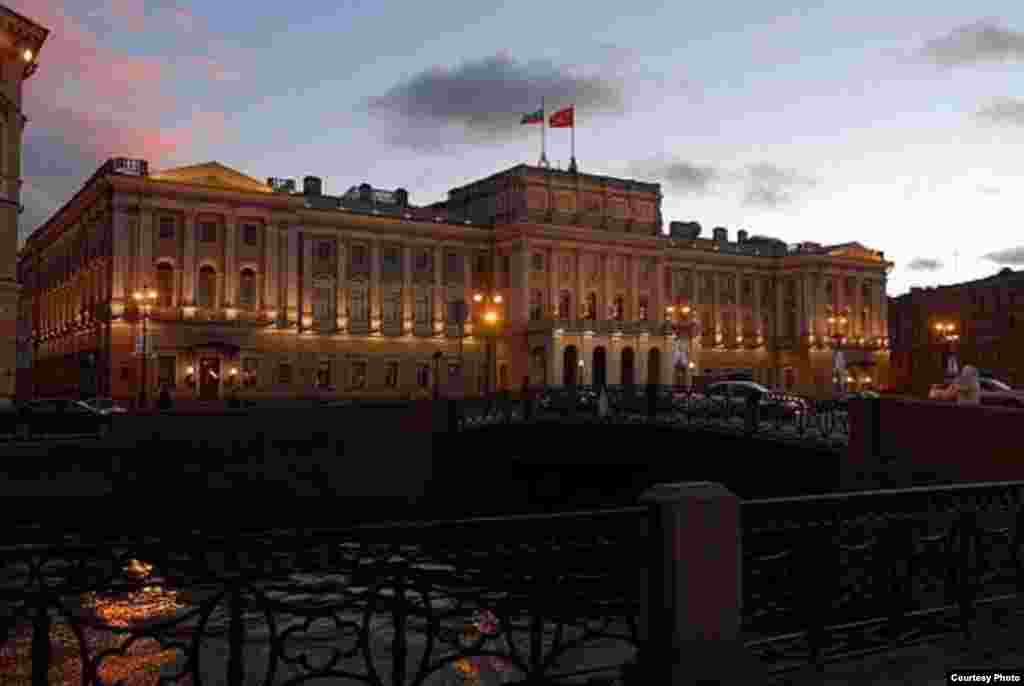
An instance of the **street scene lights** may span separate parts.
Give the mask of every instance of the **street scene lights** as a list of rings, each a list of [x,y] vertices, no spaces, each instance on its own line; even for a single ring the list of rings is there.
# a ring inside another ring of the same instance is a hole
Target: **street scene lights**
[[[695,317],[691,318],[692,308],[687,304],[679,303],[668,305],[665,309],[665,316],[668,328],[676,335],[674,355],[674,366],[677,371],[683,373],[691,372],[695,365],[692,361],[692,341],[696,331],[697,322]]]
[[[954,376],[959,372],[959,363],[954,352],[954,345],[958,342],[960,337],[956,332],[956,326],[950,322],[937,322],[934,327],[935,332],[940,345],[944,344],[944,349],[942,353],[942,363],[943,369],[947,377]]]
[[[501,314],[497,306],[501,304],[503,300],[500,293],[478,293],[473,296],[474,303],[485,308],[479,317],[485,325],[484,334],[486,338],[486,370],[485,393],[489,393],[491,389],[492,367],[496,367],[496,350],[494,350],[494,339],[498,332],[498,326],[501,320]]]
[[[956,329],[955,325],[951,323],[942,322],[935,325],[935,329],[940,340],[947,343],[953,343],[959,341],[959,335],[955,333]]]
[[[148,333],[147,326],[149,316],[152,305],[156,302],[158,295],[156,291],[145,286],[141,291],[137,291],[132,295],[140,311],[142,320],[142,348],[141,352],[142,364],[141,382],[139,392],[139,409],[146,407],[147,397],[147,372],[148,344],[147,337]]]
[[[848,323],[848,319],[845,315],[835,316],[830,315],[826,320],[829,327],[829,336],[833,341],[834,345],[838,346],[844,344],[846,341],[843,331]]]

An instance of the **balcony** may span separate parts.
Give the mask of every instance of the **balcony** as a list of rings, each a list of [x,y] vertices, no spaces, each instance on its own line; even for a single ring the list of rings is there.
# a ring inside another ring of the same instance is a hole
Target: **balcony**
[[[560,330],[564,333],[592,332],[596,335],[607,335],[618,333],[625,335],[637,335],[645,333],[656,336],[665,335],[665,325],[659,322],[643,321],[595,320],[589,319],[549,319],[528,321],[528,328],[529,332],[548,332],[556,330]]]

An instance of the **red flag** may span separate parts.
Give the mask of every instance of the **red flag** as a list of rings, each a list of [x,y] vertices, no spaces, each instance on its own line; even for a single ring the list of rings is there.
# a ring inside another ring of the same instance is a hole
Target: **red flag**
[[[557,128],[574,127],[574,106],[568,106],[570,107],[558,111],[552,114],[549,120],[549,126],[552,128]]]

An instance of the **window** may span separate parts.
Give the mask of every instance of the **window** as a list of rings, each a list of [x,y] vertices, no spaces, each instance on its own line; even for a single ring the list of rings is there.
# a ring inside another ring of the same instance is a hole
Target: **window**
[[[254,271],[250,268],[246,268],[241,271],[239,289],[239,302],[240,306],[246,309],[253,309],[256,305],[256,276]]]
[[[399,323],[401,314],[401,305],[400,294],[396,292],[391,292],[386,295],[383,304],[383,318],[385,323],[395,325]]]
[[[530,300],[530,308],[529,312],[531,321],[537,321],[543,318],[543,293],[539,290],[535,289],[531,291]]]
[[[330,360],[321,360],[319,363],[316,378],[316,386],[321,389],[328,389],[331,385],[331,364]]]
[[[386,363],[385,372],[385,386],[388,388],[397,388],[398,384],[399,368],[399,363],[394,361],[390,361]]]
[[[159,217],[159,239],[174,239],[175,227],[176,222],[174,217],[166,216]]]
[[[648,321],[648,298],[645,296],[641,296],[639,299],[639,304],[638,321]]]
[[[258,381],[259,358],[243,358],[243,386],[256,386]]]
[[[477,256],[475,272],[479,275],[485,275],[489,271],[488,266],[488,256],[484,254],[480,254]]]
[[[367,263],[366,246],[362,245],[353,245],[351,249],[352,263],[353,267],[361,268],[365,267]]]
[[[357,361],[352,363],[351,370],[351,387],[355,390],[361,390],[366,388],[367,378],[367,363],[363,361]]]
[[[257,225],[249,224],[243,225],[243,242],[247,245],[254,246],[258,244],[259,228]]]
[[[511,272],[511,261],[510,256],[506,255],[502,257],[502,269],[504,276],[505,280],[504,282],[506,287],[510,286]]]
[[[587,294],[586,305],[586,312],[585,319],[592,320],[596,319],[597,309],[597,295],[593,291]]]
[[[359,288],[354,288],[351,294],[351,319],[358,322],[364,322],[368,320],[367,296],[366,291]]]
[[[428,388],[430,384],[430,365],[420,363],[417,367],[416,377],[417,381],[417,386],[420,388]]]
[[[450,362],[448,365],[448,379],[451,381],[458,381],[461,377],[461,369],[460,365],[456,362]]]
[[[281,363],[278,368],[278,383],[282,385],[291,385],[293,378],[293,366],[289,363]]]
[[[393,245],[385,245],[381,252],[381,262],[382,276],[386,279],[396,280],[401,278],[401,256],[400,247]]]
[[[163,307],[171,307],[173,303],[173,296],[174,274],[173,267],[167,263],[163,262],[157,265],[156,272],[156,279],[158,298],[158,306]]]
[[[568,290],[562,290],[559,297],[558,312],[558,317],[565,319],[571,318],[572,309],[571,306],[571,297]]]
[[[448,252],[445,256],[445,277],[446,281],[451,282],[457,281],[460,275],[461,271],[459,267],[459,255],[454,252]]]
[[[544,255],[541,253],[533,253],[532,258],[532,267],[533,271],[544,271]]]
[[[216,273],[212,266],[207,265],[200,268],[198,290],[198,307],[210,309],[214,307],[216,292]]]
[[[175,379],[176,361],[174,356],[160,356],[158,359],[157,380],[157,384],[159,388],[166,386],[173,388],[175,385]]]
[[[430,321],[430,295],[427,293],[419,293],[416,297],[415,319],[416,325],[427,325]]]
[[[430,272],[432,269],[432,256],[429,249],[417,250],[415,267],[418,272]]]
[[[614,301],[614,305],[613,316],[616,321],[623,321],[624,317],[624,297],[620,295],[616,297]]]
[[[200,241],[208,243],[216,242],[217,227],[215,222],[200,222]]]

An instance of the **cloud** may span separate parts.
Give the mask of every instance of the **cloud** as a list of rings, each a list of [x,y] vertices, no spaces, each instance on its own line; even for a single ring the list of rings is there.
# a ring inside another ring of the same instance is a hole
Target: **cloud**
[[[1024,265],[1024,247],[1014,247],[992,252],[982,256],[982,259],[990,261],[1002,265],[1006,265],[1019,266]]]
[[[748,167],[745,173],[743,203],[748,206],[758,207],[770,209],[783,207],[795,203],[801,193],[819,184],[817,179],[805,176],[794,170],[785,168],[769,163],[761,163]]]
[[[983,20],[958,27],[945,36],[928,41],[923,51],[925,56],[943,66],[951,66],[973,64],[988,62],[1003,62],[1024,60],[1024,33],[1007,29],[990,20]]]
[[[940,260],[929,258],[918,257],[907,263],[906,268],[910,271],[937,271],[943,268],[944,264]]]
[[[630,173],[650,178],[655,182],[663,182],[675,190],[701,195],[707,195],[712,193],[714,189],[714,184],[722,179],[724,175],[719,169],[709,165],[703,165],[681,160],[657,160],[630,165]]]
[[[504,52],[493,56],[463,63],[454,68],[435,67],[415,75],[389,89],[385,94],[367,99],[366,108],[373,114],[387,118],[396,127],[393,132],[396,143],[415,148],[436,148],[453,139],[453,134],[473,142],[510,138],[528,133],[520,124],[520,115],[537,108],[544,96],[548,111],[573,103],[580,113],[620,112],[623,108],[622,83],[618,77],[587,75],[547,60],[521,61]]]
[[[1024,124],[1024,100],[1002,97],[994,100],[974,114],[977,119],[991,124],[1020,126]]]

